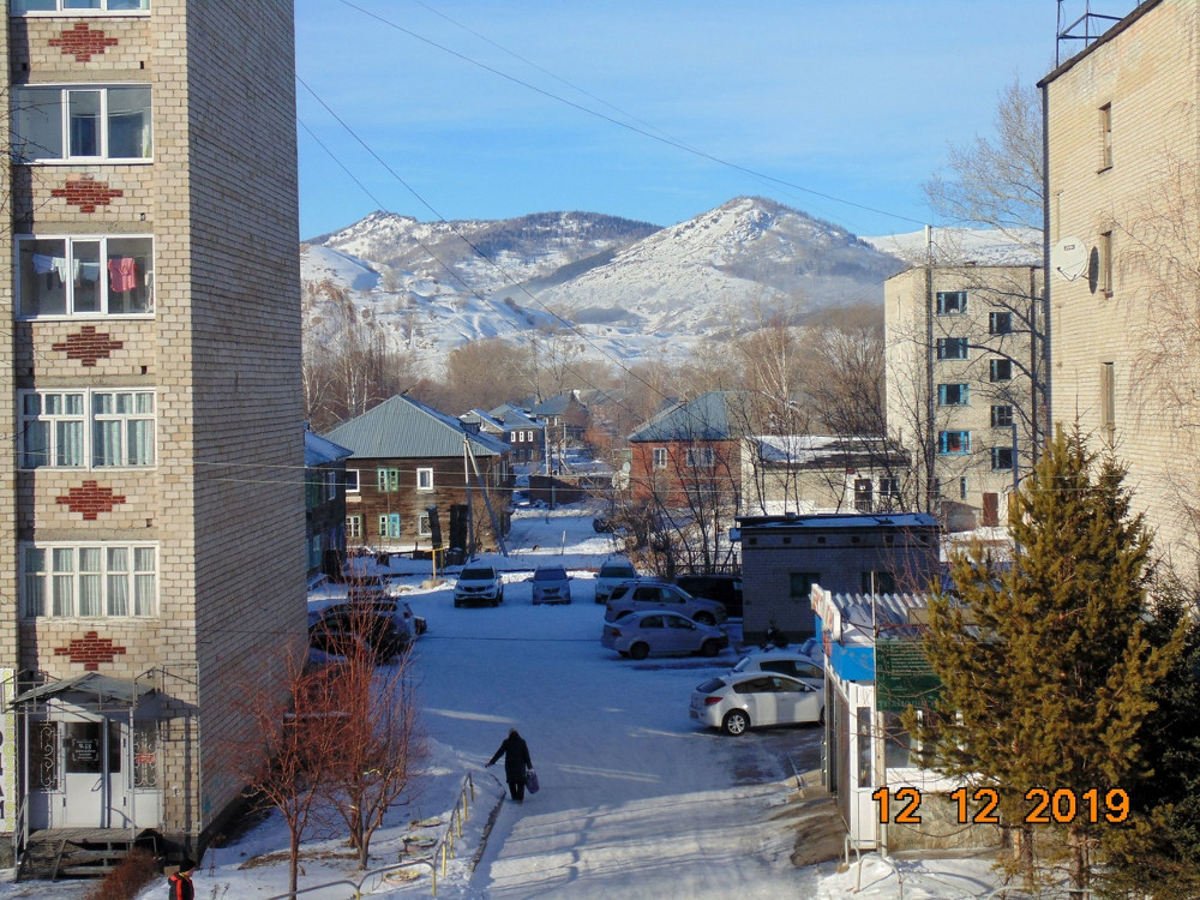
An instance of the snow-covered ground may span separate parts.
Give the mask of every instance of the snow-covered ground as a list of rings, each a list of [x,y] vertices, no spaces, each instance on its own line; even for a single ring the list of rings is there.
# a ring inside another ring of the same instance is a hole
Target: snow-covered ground
[[[520,510],[515,517],[510,557],[492,559],[506,574],[505,602],[500,608],[454,609],[449,581],[430,582],[427,562],[395,566],[412,608],[430,622],[413,658],[430,756],[411,796],[372,843],[372,864],[381,868],[430,854],[423,844],[442,838],[467,776],[477,791],[456,854],[436,886],[439,898],[596,897],[889,897],[903,897],[981,897],[997,886],[985,863],[953,861],[893,864],[873,857],[839,875],[832,865],[800,869],[790,863],[796,837],[784,809],[796,796],[796,773],[819,765],[820,730],[809,727],[769,730],[734,739],[694,726],[686,712],[693,686],[735,662],[732,651],[717,659],[624,661],[599,646],[603,608],[593,603],[593,571],[614,548],[611,536],[594,534],[587,510],[567,508],[557,511]],[[286,831],[273,815],[223,846],[209,849],[196,875],[197,898],[269,898],[286,890]],[[353,896],[352,882],[361,878],[341,839],[314,834],[305,841],[300,887],[343,882],[303,896],[330,900]],[[506,799],[502,783],[485,764],[511,726],[526,737],[543,789],[520,806]],[[539,562],[562,564],[573,572],[573,605],[533,608],[526,577]],[[363,893],[384,899],[431,895],[430,866],[419,863],[405,872],[367,879]],[[0,900],[82,897],[91,884],[0,884]],[[160,880],[141,894],[142,900],[159,897],[165,887]]]

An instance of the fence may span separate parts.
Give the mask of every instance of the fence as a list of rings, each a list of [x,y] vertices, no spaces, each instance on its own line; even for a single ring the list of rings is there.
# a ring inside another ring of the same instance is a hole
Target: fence
[[[370,882],[373,890],[386,880],[388,875],[416,867],[428,866],[431,874],[431,895],[436,897],[439,873],[445,879],[450,861],[456,857],[456,843],[462,836],[465,823],[469,819],[471,805],[475,799],[476,792],[472,776],[469,772],[465,777],[445,832],[432,848],[431,856],[417,858],[370,870],[361,874],[357,879],[347,878],[299,889],[294,893],[289,892],[272,896],[266,900],[285,900],[343,885],[352,889],[346,897],[358,900],[363,896],[364,887]]]

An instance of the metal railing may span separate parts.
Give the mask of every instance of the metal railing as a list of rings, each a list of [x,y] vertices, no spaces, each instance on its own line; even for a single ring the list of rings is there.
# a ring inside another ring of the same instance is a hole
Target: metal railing
[[[406,870],[418,866],[428,866],[431,874],[431,896],[437,897],[437,890],[439,870],[442,878],[446,877],[450,861],[456,857],[456,843],[462,836],[465,824],[469,818],[471,805],[475,801],[476,791],[472,775],[468,773],[464,779],[444,833],[433,846],[431,855],[404,861],[364,872],[356,879],[346,878],[311,886],[266,898],[266,900],[285,900],[343,885],[353,889],[347,897],[357,900],[364,895],[364,885],[373,880],[372,888],[379,886],[389,874]]]

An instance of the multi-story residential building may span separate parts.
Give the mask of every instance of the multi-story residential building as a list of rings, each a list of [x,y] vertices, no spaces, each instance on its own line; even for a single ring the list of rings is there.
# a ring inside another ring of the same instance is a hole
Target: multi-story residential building
[[[1196,139],[1200,89],[1195,58],[1200,49],[1200,5],[1190,0],[1146,0],[1089,45],[1074,42],[1071,34],[1060,35],[1060,46],[1079,50],[1041,81],[1047,121],[1046,205],[1052,358],[1052,422],[1068,432],[1077,424],[1096,451],[1111,450],[1126,464],[1136,506],[1155,532],[1155,551],[1173,561],[1180,576],[1196,576],[1200,495],[1196,417],[1200,410],[1200,325],[1195,306],[1200,257],[1195,240],[1200,231],[1197,178],[1200,167],[1200,143]]]
[[[887,423],[890,436],[912,455],[911,504],[938,514],[947,530],[958,531],[1003,524],[1007,510],[1007,498],[1019,470],[1032,462],[1036,424],[1044,418],[1044,366],[1039,356],[1042,346],[1042,270],[1032,265],[948,265],[913,268],[885,282]]]
[[[0,344],[0,432],[16,437],[0,460],[0,658],[6,688],[0,724],[0,831],[16,835],[19,853],[29,831],[84,827],[131,835],[150,829],[196,853],[240,798],[245,779],[237,749],[248,742],[247,691],[281,694],[277,654],[305,644],[305,554],[301,391],[293,25],[292,3],[281,0],[9,0],[0,45],[8,85],[4,140],[10,147],[0,271],[8,327]]]

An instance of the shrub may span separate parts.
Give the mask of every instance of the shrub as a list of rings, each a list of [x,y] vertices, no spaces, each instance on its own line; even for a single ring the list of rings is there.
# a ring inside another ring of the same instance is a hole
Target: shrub
[[[86,895],[86,900],[133,900],[142,888],[160,874],[155,856],[144,848],[135,848]]]

